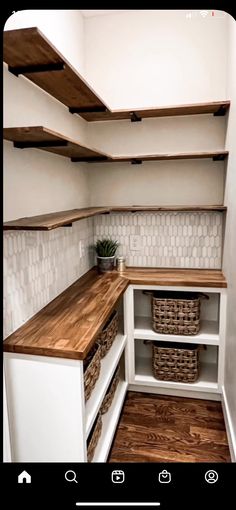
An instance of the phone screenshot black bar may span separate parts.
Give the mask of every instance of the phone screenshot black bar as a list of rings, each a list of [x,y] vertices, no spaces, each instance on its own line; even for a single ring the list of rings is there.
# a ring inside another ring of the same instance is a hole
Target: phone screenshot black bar
[[[3,467],[3,473],[4,487],[8,487],[8,501],[11,508],[15,505],[24,505],[24,508],[31,508],[35,501],[45,508],[50,508],[54,505],[66,503],[66,509],[87,508],[150,508],[171,509],[174,502],[177,508],[192,508],[187,493],[191,494],[192,505],[196,503],[201,509],[209,497],[215,509],[222,497],[229,497],[233,489],[236,472],[236,464],[157,464],[96,464],[30,464],[6,463]]]

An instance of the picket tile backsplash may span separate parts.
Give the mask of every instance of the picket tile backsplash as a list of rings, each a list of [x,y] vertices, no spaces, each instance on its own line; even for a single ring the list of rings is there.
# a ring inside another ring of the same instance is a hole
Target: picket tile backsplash
[[[221,268],[222,236],[222,214],[218,212],[195,213],[181,212],[163,212],[159,213],[116,213],[94,217],[95,241],[102,236],[110,236],[120,243],[118,254],[125,256],[127,265],[132,266],[163,267],[200,268]],[[135,235],[137,248],[135,250],[132,240]]]
[[[4,338],[19,327],[87,271],[94,265],[94,254],[92,248],[94,231],[93,226],[93,218],[88,218],[75,223],[69,228],[63,228],[46,232],[4,232]]]

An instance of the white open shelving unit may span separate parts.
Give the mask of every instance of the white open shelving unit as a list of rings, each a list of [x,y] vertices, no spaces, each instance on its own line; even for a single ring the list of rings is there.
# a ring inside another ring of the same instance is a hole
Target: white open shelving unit
[[[106,414],[102,415],[102,432],[97,446],[95,452],[94,457],[92,462],[106,462],[108,456],[119,419],[126,393],[128,384],[125,380],[121,380],[118,385],[111,406]]]
[[[108,387],[113,376],[122,354],[124,350],[127,338],[126,335],[122,335],[122,333],[118,333],[110,349],[106,355],[101,361],[101,368],[98,380],[92,393],[85,406],[85,422],[86,438],[89,434],[102,402]]]
[[[220,400],[221,388],[223,382],[225,337],[226,305],[226,289],[222,288],[172,287],[165,287],[137,285],[130,285],[125,294],[126,326],[128,341],[127,349],[129,353],[128,366],[129,389],[133,391],[141,391],[181,396],[203,398],[209,398],[215,400]],[[203,300],[201,304],[201,320],[199,333],[193,336],[161,334],[156,333],[152,327],[151,304],[151,297],[143,294],[145,290],[154,291],[162,290],[173,291],[206,293],[210,300]],[[199,355],[200,367],[198,380],[194,383],[187,383],[157,380],[153,375],[152,366],[152,352],[151,345],[144,345],[145,339],[151,342],[160,341],[166,343],[170,342],[190,344],[199,344],[202,348]]]

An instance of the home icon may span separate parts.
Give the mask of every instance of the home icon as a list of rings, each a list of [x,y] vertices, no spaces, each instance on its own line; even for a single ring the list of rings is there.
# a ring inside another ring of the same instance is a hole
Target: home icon
[[[18,475],[18,483],[31,483],[31,475],[27,472],[24,470],[23,472]]]

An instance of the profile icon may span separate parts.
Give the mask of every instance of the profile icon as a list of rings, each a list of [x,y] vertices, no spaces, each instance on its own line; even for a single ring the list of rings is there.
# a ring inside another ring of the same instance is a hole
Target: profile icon
[[[205,474],[205,478],[206,482],[212,484],[217,482],[218,480],[218,473],[216,471],[212,470],[208,470]]]

